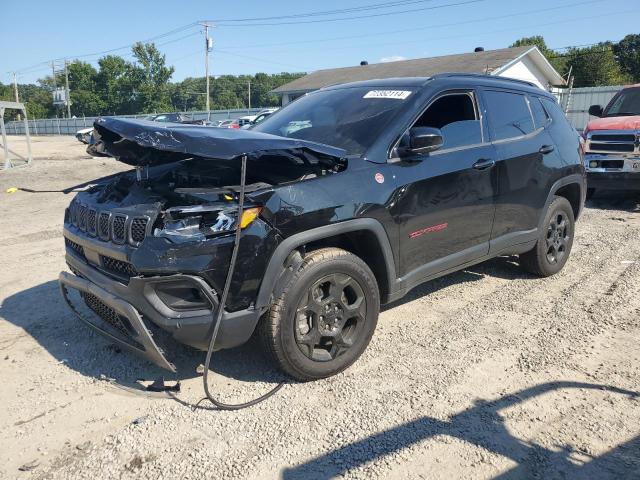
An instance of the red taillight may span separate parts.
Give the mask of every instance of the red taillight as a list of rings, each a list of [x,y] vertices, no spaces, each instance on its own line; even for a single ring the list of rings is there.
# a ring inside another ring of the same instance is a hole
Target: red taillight
[[[229,128],[238,129],[240,128],[239,124],[235,123],[232,123]]]

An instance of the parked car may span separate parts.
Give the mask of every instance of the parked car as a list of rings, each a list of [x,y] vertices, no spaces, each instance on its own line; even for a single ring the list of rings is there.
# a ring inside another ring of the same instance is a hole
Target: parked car
[[[251,122],[251,126],[257,124],[261,122],[274,113],[279,109],[277,108],[272,108],[268,109],[265,109],[259,112],[254,118]]]
[[[144,122],[106,117],[95,122],[97,139],[108,153],[137,169],[99,180],[90,188],[77,194],[65,213],[64,230],[67,262],[72,273],[62,272],[59,279],[66,299],[74,290],[97,316],[86,322],[115,342],[170,370],[175,368],[150,332],[162,328],[178,341],[203,350],[208,346],[228,270],[236,230],[240,232],[236,264],[214,348],[231,348],[246,342],[256,330],[267,354],[289,375],[302,381],[330,376],[350,366],[364,352],[376,328],[380,305],[396,301],[422,283],[500,255],[518,255],[521,267],[543,278],[559,272],[568,260],[587,188],[579,140],[552,95],[526,82],[482,75],[444,74],[426,78],[405,78],[367,81],[324,88],[297,100],[248,131],[181,127],[156,130]],[[245,209],[238,217],[239,185],[243,162],[247,164]]]
[[[82,143],[86,144],[90,144],[92,142],[92,138],[93,126],[85,128],[84,128],[77,131],[75,135],[78,140]]]
[[[614,96],[604,109],[599,105],[592,105],[589,109],[589,114],[598,118],[589,121],[583,132],[585,143],[585,166],[588,173],[588,196],[592,196],[596,189],[619,190],[640,190],[640,84],[624,88]]]

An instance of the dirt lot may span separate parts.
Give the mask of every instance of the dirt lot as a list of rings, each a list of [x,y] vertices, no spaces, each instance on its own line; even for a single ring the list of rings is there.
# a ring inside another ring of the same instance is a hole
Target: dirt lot
[[[174,378],[182,380],[182,391],[174,397],[144,392],[136,379],[151,379],[163,373],[139,359],[119,351],[76,320],[61,299],[56,280],[59,271],[65,269],[61,231],[63,211],[71,197],[55,191],[123,168],[113,160],[91,159],[74,138],[34,138],[34,165],[0,174],[0,265],[4,273],[0,281],[0,405],[0,478],[272,478],[301,479],[334,477],[361,478],[640,478],[640,198],[631,196],[600,196],[590,202],[578,225],[572,256],[566,268],[554,278],[538,279],[521,272],[513,258],[501,258],[426,284],[383,311],[371,345],[355,366],[330,380],[287,385],[276,396],[254,408],[238,412],[194,411],[188,406],[202,397],[201,377],[195,371],[205,355],[177,345],[170,352],[180,369]],[[227,400],[246,399],[264,391],[281,377],[251,345],[215,355],[215,388]],[[38,192],[4,193],[11,186],[33,189]]]

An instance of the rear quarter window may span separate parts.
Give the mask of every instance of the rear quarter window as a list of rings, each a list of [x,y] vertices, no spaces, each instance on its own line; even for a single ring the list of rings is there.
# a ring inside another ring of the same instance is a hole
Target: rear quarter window
[[[536,128],[540,128],[545,126],[549,123],[550,119],[549,115],[542,105],[540,97],[530,97],[530,104],[533,115]]]
[[[502,91],[485,91],[484,96],[490,129],[494,141],[518,137],[533,132],[534,128],[534,124],[525,95],[517,93]]]

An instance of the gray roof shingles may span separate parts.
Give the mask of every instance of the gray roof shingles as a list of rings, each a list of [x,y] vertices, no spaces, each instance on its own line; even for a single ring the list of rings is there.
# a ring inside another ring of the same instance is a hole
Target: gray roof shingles
[[[426,77],[441,73],[451,72],[460,73],[489,73],[505,65],[530,50],[532,46],[525,46],[511,48],[427,58],[391,62],[323,70],[319,70],[274,89],[273,93],[301,92],[314,90],[331,85],[357,81],[399,77]]]

